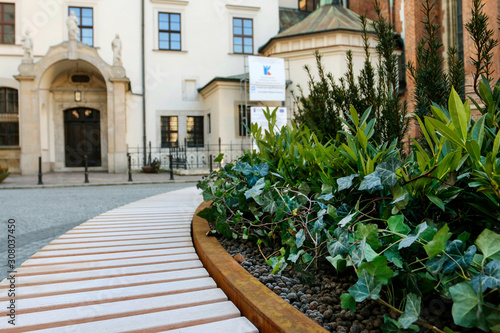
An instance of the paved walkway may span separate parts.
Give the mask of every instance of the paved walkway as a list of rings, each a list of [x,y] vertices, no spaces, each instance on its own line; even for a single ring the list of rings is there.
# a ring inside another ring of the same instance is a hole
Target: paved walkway
[[[174,175],[174,180],[170,180],[170,173],[149,174],[140,172],[136,173],[132,173],[132,182],[128,182],[128,173],[120,174],[112,174],[105,172],[90,172],[88,176],[89,181],[88,185],[84,183],[85,178],[83,172],[53,172],[42,175],[42,179],[43,185],[38,185],[38,176],[26,176],[18,174],[10,174],[4,181],[0,183],[0,189],[25,188],[60,187],[110,185],[154,184],[194,182],[202,179],[201,175]]]
[[[204,269],[193,248],[190,229],[192,216],[202,199],[198,191],[193,187],[144,199],[107,212],[84,223],[51,242],[18,269],[14,280],[5,279],[0,284],[0,307],[3,314],[0,318],[0,332],[189,332],[258,332],[255,328],[227,298]],[[15,305],[15,326],[11,325],[6,312]],[[9,297],[8,293],[14,286],[16,297]]]

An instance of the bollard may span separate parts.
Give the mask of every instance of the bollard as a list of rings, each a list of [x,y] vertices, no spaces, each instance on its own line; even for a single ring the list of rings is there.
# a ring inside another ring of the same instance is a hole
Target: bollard
[[[170,171],[170,180],[174,180],[173,169],[173,159],[172,155],[169,155]]]
[[[84,183],[89,183],[88,174],[88,159],[87,155],[84,155],[84,161],[85,165],[84,163],[85,169],[84,174],[85,176]]]
[[[132,180],[131,167],[131,157],[130,153],[127,153],[128,159],[128,177],[129,175],[128,181],[130,182],[134,181]]]
[[[40,155],[39,160],[39,166],[38,181],[38,185],[43,185],[42,176],[42,159]]]
[[[211,154],[209,157],[209,163],[210,171],[210,175],[213,171],[213,157]]]

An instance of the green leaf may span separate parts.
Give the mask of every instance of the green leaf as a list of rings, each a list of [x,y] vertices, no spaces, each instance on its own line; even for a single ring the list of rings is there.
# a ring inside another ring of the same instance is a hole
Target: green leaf
[[[370,245],[368,244],[367,243],[364,249],[364,257],[366,258],[367,262],[371,262],[372,261],[376,258],[378,257],[378,253],[374,251]]]
[[[348,309],[353,312],[357,311],[356,310],[356,302],[354,298],[351,294],[347,293],[343,293],[340,297],[341,303],[341,307],[344,309]]]
[[[224,154],[223,153],[219,154],[214,160],[214,163],[221,163],[224,157]]]
[[[261,194],[262,194],[264,186],[265,186],[265,180],[264,178],[260,178],[250,190],[245,191],[245,196],[248,200],[251,197],[255,199],[257,197]]]
[[[360,275],[358,280],[356,284],[349,288],[349,292],[354,298],[357,302],[361,302],[369,298],[376,300],[379,298],[379,294],[381,290],[382,286],[382,282],[375,281],[374,277],[367,272],[369,271],[363,270]]]
[[[327,245],[327,249],[329,253],[332,257],[336,257],[338,255],[344,255],[349,253],[349,248],[348,231],[344,229],[340,228],[337,228],[334,232],[334,236],[338,239],[335,241],[330,241]]]
[[[228,239],[231,239],[233,233],[231,228],[227,222],[217,222],[216,226],[216,230]]]
[[[477,141],[472,139],[468,139],[466,143],[466,149],[468,153],[474,161],[479,161],[481,156],[481,149]]]
[[[398,249],[400,250],[403,248],[409,247],[410,246],[417,240],[421,233],[425,231],[427,228],[427,224],[428,223],[424,222],[417,226],[417,232],[416,234],[412,236],[408,236],[399,243],[399,245]]]
[[[472,262],[477,250],[476,246],[472,245],[464,252],[465,244],[459,240],[455,240],[451,242],[445,250],[452,259],[445,261],[443,265],[443,274],[450,274],[459,268],[457,264],[461,266],[464,270],[468,268]]]
[[[306,236],[304,230],[305,229],[301,229],[296,233],[295,238],[296,236],[296,244],[297,248],[303,247],[302,246],[306,238]]]
[[[495,289],[500,288],[500,261],[492,261],[486,265],[484,270],[484,274],[480,274],[476,275],[472,278],[471,283],[475,291],[479,292],[480,289],[483,292],[489,289]],[[479,287],[481,283],[481,288]]]
[[[411,229],[409,226],[404,223],[404,215],[398,215],[394,216],[391,216],[387,221],[389,229],[390,230],[394,232],[406,235],[410,233]]]
[[[357,112],[353,105],[351,103],[350,108],[350,113],[354,124],[357,129],[359,126],[359,117]]]
[[[403,268],[403,263],[402,258],[400,253],[395,247],[391,247],[391,248],[385,251],[384,252],[383,254],[386,258],[387,256],[388,261],[392,262],[395,266],[399,268]]]
[[[395,172],[401,167],[401,162],[395,158],[383,163],[382,163],[376,167],[376,171],[380,177],[382,185],[390,186],[394,186],[397,182],[397,176]]]
[[[452,314],[455,324],[469,328],[478,327],[486,331],[488,331],[487,325],[485,321],[482,308],[483,308],[480,295],[478,295],[470,284],[466,282],[462,282],[453,286],[451,286],[449,290],[453,300]]]
[[[438,254],[444,251],[446,247],[446,243],[453,234],[449,232],[449,228],[446,223],[434,236],[431,242],[423,246],[426,252],[430,259],[434,258]]]
[[[445,210],[445,206],[442,200],[435,196],[431,195],[428,194],[427,196],[431,202],[435,204],[437,206],[444,212]]]
[[[490,258],[494,260],[500,260],[500,235],[488,229],[484,229],[478,237],[475,242],[476,245],[486,258]]]
[[[339,178],[336,180],[338,187],[338,191],[342,191],[343,190],[348,189],[352,186],[354,178],[359,177],[359,174],[352,174],[352,175],[345,177]]]
[[[311,190],[307,183],[302,181],[298,188],[298,191],[303,194],[307,196],[311,191]]]
[[[465,145],[464,143],[459,136],[444,124],[436,119],[426,117],[426,121],[428,119],[429,123],[442,135],[452,142],[461,147],[465,149]]]
[[[366,238],[366,242],[374,249],[376,250],[382,246],[381,242],[378,238],[378,226],[375,224],[369,224],[359,223],[357,226],[355,234],[355,238],[358,240],[363,240],[361,239]]]
[[[302,249],[300,250],[296,253],[291,253],[288,258],[288,260],[294,263],[296,263],[296,262],[304,252],[304,250]]]
[[[341,220],[338,225],[341,227],[343,227],[350,222],[351,222],[352,218],[356,215],[356,212],[352,213],[348,215]]]
[[[359,189],[357,189],[361,191],[365,190],[369,192],[369,193],[373,193],[376,191],[382,190],[384,188],[381,182],[381,179],[376,170],[374,172],[366,176],[365,177],[361,183]]]
[[[393,276],[394,272],[387,266],[387,258],[384,256],[377,256],[373,261],[369,262],[365,262],[360,265],[358,269],[358,276],[364,270],[374,277],[375,281],[379,282],[385,285],[389,284],[389,279]]]
[[[452,121],[456,131],[464,142],[467,137],[467,133],[468,127],[467,116],[465,111],[464,106],[457,92],[452,88],[451,93],[448,101],[449,111]]]
[[[381,328],[382,328],[382,332],[387,333],[415,333],[419,331],[419,327],[415,325],[411,325],[408,329],[404,329],[400,323],[384,315],[384,323]]]
[[[419,319],[421,308],[421,298],[411,292],[407,297],[404,313],[400,317],[398,321],[402,326],[403,328],[407,329],[415,322]]]
[[[338,255],[334,257],[328,256],[326,258],[333,266],[336,270],[339,270],[339,263],[345,263],[345,259],[340,255]]]
[[[239,172],[246,176],[247,176],[251,175],[253,170],[249,163],[245,162],[237,162],[233,169],[234,171]]]

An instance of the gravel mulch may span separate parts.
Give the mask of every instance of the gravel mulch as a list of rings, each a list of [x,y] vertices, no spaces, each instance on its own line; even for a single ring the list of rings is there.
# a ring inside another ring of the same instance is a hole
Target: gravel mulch
[[[342,276],[335,273],[333,267],[329,270],[329,264],[313,273],[302,273],[289,269],[284,270],[281,275],[271,274],[272,268],[265,263],[263,255],[267,257],[271,256],[272,250],[261,248],[262,253],[253,242],[238,240],[228,240],[218,235],[218,240],[225,249],[251,274],[279,296],[330,332],[349,333],[381,333],[385,315],[397,320],[397,315],[388,308],[372,300],[357,304],[356,312],[341,308],[340,299],[341,294],[345,293],[355,282],[351,276],[346,275]],[[475,332],[454,325],[451,316],[451,303],[445,303],[440,300],[423,300],[422,317],[429,323],[441,329],[447,326],[458,332]],[[432,332],[422,328],[420,332]]]

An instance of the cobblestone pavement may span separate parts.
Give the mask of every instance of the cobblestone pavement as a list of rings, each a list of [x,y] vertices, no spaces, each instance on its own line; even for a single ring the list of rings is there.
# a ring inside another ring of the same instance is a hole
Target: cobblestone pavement
[[[51,241],[80,224],[91,218],[114,208],[154,195],[185,188],[195,186],[194,180],[188,180],[192,182],[175,183],[122,185],[108,186],[104,184],[100,186],[61,187],[0,189],[0,200],[1,204],[0,213],[0,281],[7,277],[7,221],[14,218],[16,227],[15,231],[16,245],[16,266],[19,266]]]

